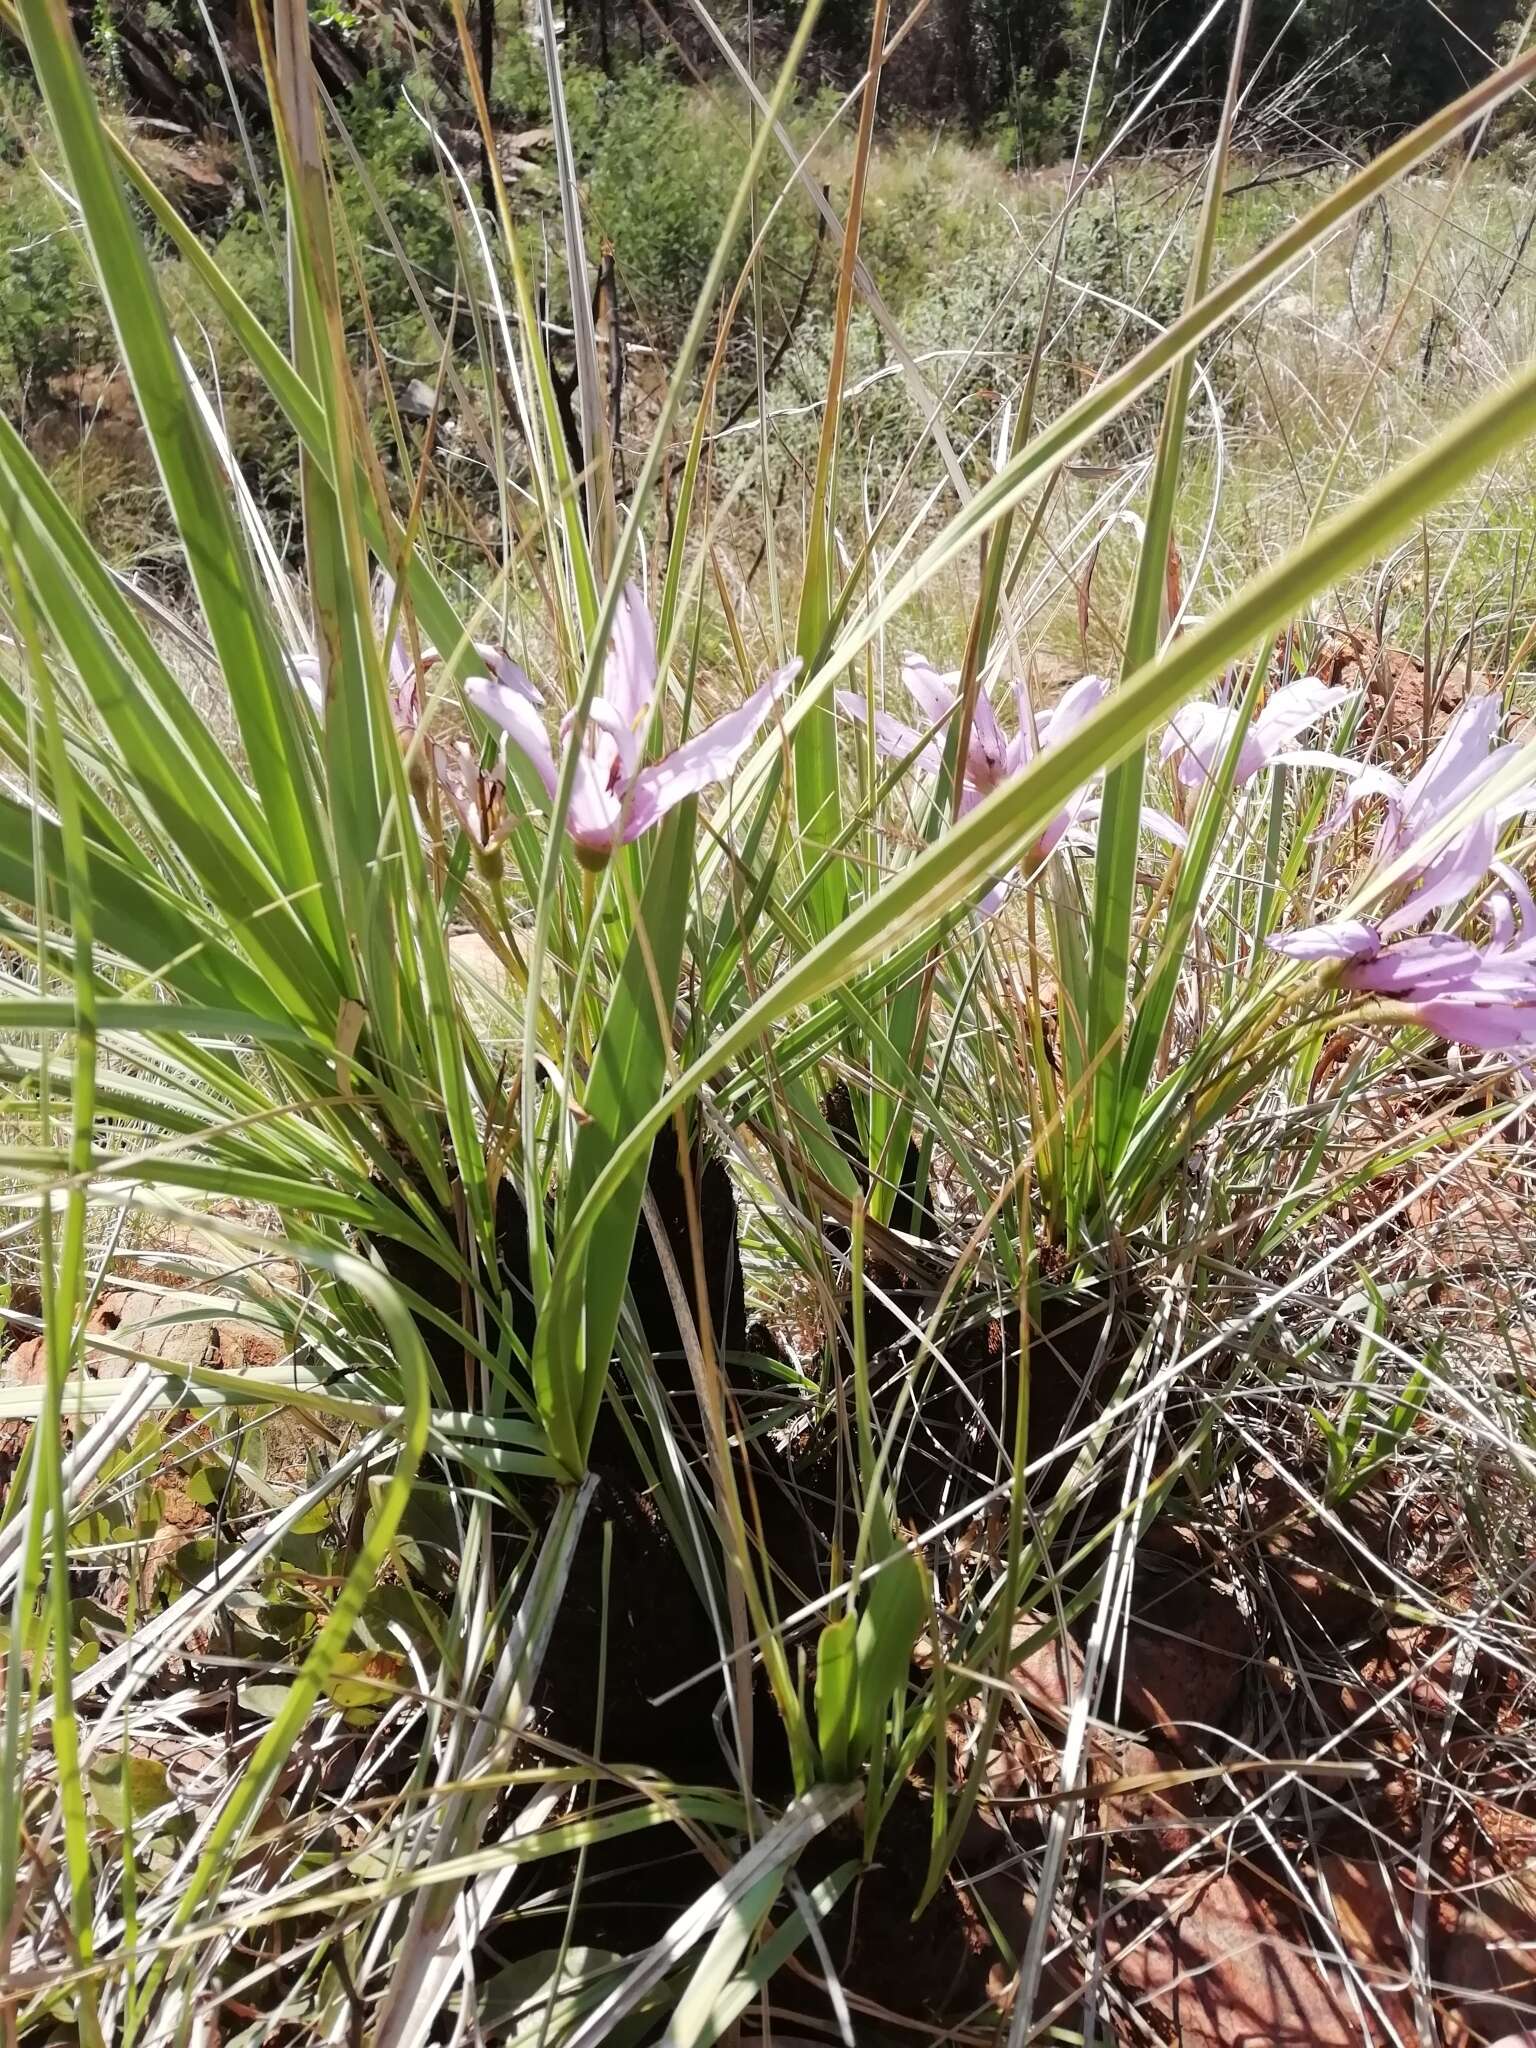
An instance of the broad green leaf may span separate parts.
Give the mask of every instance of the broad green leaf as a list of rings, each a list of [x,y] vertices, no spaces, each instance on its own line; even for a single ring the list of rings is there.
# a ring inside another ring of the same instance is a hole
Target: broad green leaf
[[[851,1743],[853,1761],[861,1765],[877,1752],[892,1705],[906,1696],[913,1652],[928,1610],[927,1578],[919,1558],[900,1550],[884,1561],[862,1588],[855,1649],[855,1704]]]
[[[171,1797],[165,1763],[151,1756],[111,1752],[98,1754],[89,1767],[88,1782],[90,1803],[102,1821],[119,1830],[161,1809]]]
[[[851,1611],[823,1628],[817,1643],[815,1681],[816,1735],[824,1773],[835,1783],[849,1778],[855,1760],[855,1731],[857,1712],[857,1688],[856,1637],[860,1618]]]

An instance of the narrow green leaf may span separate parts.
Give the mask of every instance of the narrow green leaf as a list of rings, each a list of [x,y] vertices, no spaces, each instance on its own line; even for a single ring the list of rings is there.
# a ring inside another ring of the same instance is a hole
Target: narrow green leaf
[[[275,987],[225,946],[223,934],[199,921],[169,892],[158,886],[148,868],[132,872],[114,853],[92,843],[86,851],[92,896],[114,949],[153,981],[163,981],[197,1003],[242,1018],[241,1031],[249,1031],[252,1018],[281,1023],[296,1042],[301,1037],[305,1011],[299,993]],[[35,880],[28,843],[35,822],[30,810],[0,790],[0,894],[37,910]],[[56,888],[63,879],[63,852],[58,826],[48,819],[37,819],[46,882]]]
[[[690,800],[664,821],[658,833],[641,901],[583,1095],[579,1127],[560,1204],[559,1233],[579,1210],[616,1151],[664,1090],[672,1041],[672,1013],[680,973],[689,903],[696,806]],[[542,1315],[534,1353],[536,1386],[552,1445],[573,1474],[583,1469],[609,1366],[645,1184],[647,1159],[641,1156],[607,1201],[588,1248],[580,1318]]]
[[[1137,747],[1106,776],[1095,857],[1091,967],[1086,1031],[1094,1163],[1097,1176],[1107,1180],[1112,1173],[1120,1123],[1123,1042],[1130,985],[1130,952],[1145,776],[1145,748]],[[1133,584],[1124,653],[1124,668],[1134,672],[1155,658],[1162,632],[1170,548],[1173,541],[1186,423],[1195,367],[1193,354],[1185,354],[1173,365],[1165,397],[1144,529]],[[1194,313],[1207,295],[1215,260],[1219,219],[1252,1],[1241,0],[1228,63],[1227,87],[1218,131],[1209,155],[1204,201],[1186,288],[1185,313]]]
[[[62,0],[18,0],[17,13],[72,184],[101,286],[233,706],[289,896],[338,961],[344,956],[344,936],[336,918],[326,834],[315,796],[304,709],[285,671],[202,417],[192,399],[145,247],[114,169],[96,102]]]

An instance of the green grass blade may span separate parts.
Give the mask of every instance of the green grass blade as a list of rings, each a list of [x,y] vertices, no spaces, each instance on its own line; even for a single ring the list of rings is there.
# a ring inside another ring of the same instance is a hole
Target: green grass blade
[[[570,1169],[561,1192],[561,1216],[574,1215],[619,1146],[664,1090],[672,1050],[672,1021],[687,922],[696,805],[689,801],[663,823],[651,860],[638,912],[585,1089]],[[535,1346],[535,1382],[552,1445],[573,1476],[584,1468],[612,1352],[645,1185],[646,1162],[642,1158],[605,1211],[590,1242],[580,1324],[542,1317]]]
[[[96,272],[134,388],[135,396],[232,702],[288,894],[339,964],[345,947],[330,888],[326,831],[315,799],[303,707],[286,675],[201,415],[194,405],[145,248],[113,166],[93,92],[64,9],[56,0],[19,0],[18,11],[34,67],[75,192]]]
[[[1272,641],[1263,644],[1229,744],[1216,773],[1203,785],[1199,811],[1181,856],[1161,942],[1138,992],[1125,1056],[1114,1164],[1134,1128],[1143,1092],[1149,1082],[1176,995],[1185,952],[1229,816],[1239,752],[1246,736],[1269,665]]]
[[[59,809],[73,988],[67,1027],[74,1039],[68,1158],[70,1178],[56,1263],[51,1215],[42,1220],[46,1408],[41,1421],[28,1500],[24,1566],[17,1580],[11,1644],[33,1641],[30,1677],[35,1686],[46,1659],[51,1675],[53,1735],[74,1947],[82,1963],[94,1954],[94,1897],[78,1725],[73,1698],[72,1596],[63,1477],[65,1386],[82,1350],[86,1298],[87,1181],[93,1156],[99,1043],[94,954],[95,917],[85,836],[53,678],[21,585],[11,529],[0,516],[0,565],[11,588]],[[0,1808],[0,1922],[9,1945],[14,1879],[20,1858],[20,1803],[8,1796]],[[23,1769],[20,1741],[21,1661],[13,1647],[5,1717],[3,1764],[7,1783],[20,1788]],[[85,2048],[102,2042],[95,1986],[86,1981],[70,2004]],[[33,1603],[39,1588],[45,1597],[40,1625],[34,1623]]]
[[[822,656],[834,608],[833,581],[836,552],[834,530],[839,431],[843,407],[855,274],[875,116],[886,15],[886,0],[876,0],[871,13],[869,66],[864,87],[849,199],[846,211],[822,423],[808,517],[808,542],[797,634],[797,650],[809,676]],[[792,759],[795,816],[802,866],[809,870],[824,849],[838,845],[843,824],[835,710],[829,699],[820,702],[795,735]],[[805,910],[814,935],[821,938],[838,923],[847,910],[848,890],[845,864],[837,860],[827,863],[812,888]]]
[[[1127,1019],[1131,963],[1131,939],[1145,775],[1144,749],[1133,750],[1106,778],[1095,854],[1091,959],[1086,1026],[1095,1180],[1109,1177],[1117,1138],[1122,1077],[1122,1037]],[[1170,544],[1173,540],[1187,416],[1195,369],[1193,354],[1183,354],[1173,366],[1165,396],[1144,528],[1133,584],[1124,650],[1124,668],[1137,671],[1154,658],[1162,635]],[[1241,0],[1231,51],[1223,113],[1209,157],[1204,202],[1186,289],[1186,312],[1195,311],[1207,295],[1217,249],[1217,233],[1252,0]]]
[[[192,915],[184,904],[146,873],[131,870],[114,852],[92,844],[86,853],[91,883],[103,930],[109,930],[120,957],[132,962],[149,981],[163,981],[190,1000],[247,1020],[255,1018],[283,1024],[296,1043],[303,1034],[306,1010],[299,993],[262,975],[226,947],[223,935]],[[36,909],[37,880],[57,886],[64,876],[64,853],[59,827],[45,817],[36,820],[41,842],[41,874],[35,877],[28,849],[33,813],[0,791],[0,895]]]

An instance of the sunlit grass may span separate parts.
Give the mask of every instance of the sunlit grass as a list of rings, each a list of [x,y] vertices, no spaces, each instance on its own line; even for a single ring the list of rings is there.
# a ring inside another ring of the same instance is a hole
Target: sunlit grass
[[[1011,2039],[1136,2003],[1104,1940],[1146,1879],[1266,1858],[1295,1872],[1295,1924],[1331,1954],[1325,1857],[1412,1854],[1364,1785],[1385,1758],[1432,1809],[1504,1789],[1430,1735],[1392,1753],[1348,1699],[1387,1625],[1417,1628],[1388,1689],[1500,1674],[1477,1730],[1503,1766],[1524,1752],[1530,1516],[1527,989],[1527,754],[1387,847],[1375,812],[1320,837],[1361,764],[1412,782],[1472,674],[1520,720],[1529,676],[1531,301],[1508,184],[1443,148],[1531,75],[1528,58],[1373,165],[1253,190],[1235,101],[1234,154],[1012,178],[963,151],[880,141],[856,102],[805,175],[836,210],[868,168],[860,251],[891,298],[877,309],[839,228],[826,234],[827,287],[767,380],[783,302],[730,261],[779,199],[801,247],[813,232],[772,123],[794,107],[793,61],[763,80],[702,290],[606,437],[611,332],[568,276],[558,357],[541,325],[542,284],[601,234],[575,169],[575,107],[548,75],[558,158],[543,238],[516,191],[487,212],[449,148],[440,157],[470,344],[431,363],[437,418],[374,435],[379,336],[361,328],[298,4],[278,8],[270,57],[294,295],[280,327],[133,168],[46,0],[17,7],[138,411],[178,569],[154,598],[117,577],[19,433],[0,434],[6,1247],[14,1335],[45,1334],[0,1390],[10,1476],[0,1540],[9,1611],[0,1843],[0,1979],[18,2037],[170,2042],[210,2013],[221,2038],[427,2042],[463,2011],[518,2042],[711,2041],[768,2016],[860,2041],[916,2022],[944,2039]],[[1209,1827],[1157,1868],[1088,1860],[1086,1792],[1108,1727],[1147,1728],[1130,1665],[1180,1555],[1240,1613],[1253,1702],[1148,1738],[1217,1793]],[[1347,913],[1379,920],[1507,798],[1506,830],[1432,914],[1518,995],[1506,1040],[1445,1026],[1441,982],[1370,980],[1392,941],[1291,964],[1266,942]],[[901,1872],[902,1911],[977,1894],[996,1980],[973,2007],[890,2011],[845,1916],[875,1864]],[[285,502],[233,487],[231,440],[174,349],[192,302],[296,450]],[[794,657],[795,681],[686,801],[592,834],[594,772],[626,803]],[[1324,669],[1347,628],[1356,665],[1281,760],[1245,751],[1286,684]],[[1353,1603],[1337,1641],[1308,1637],[1283,1547],[1311,1542]],[[1158,747],[1170,716],[1223,690],[1232,721],[1183,783]],[[1053,1642],[1083,1675],[1058,1710],[1029,1691]],[[1109,679],[1080,727],[1048,729],[1065,682]],[[453,460],[479,465],[478,545],[465,542]],[[985,707],[1028,764],[997,786]],[[912,688],[908,648],[956,674]],[[142,239],[125,170],[169,242]]]

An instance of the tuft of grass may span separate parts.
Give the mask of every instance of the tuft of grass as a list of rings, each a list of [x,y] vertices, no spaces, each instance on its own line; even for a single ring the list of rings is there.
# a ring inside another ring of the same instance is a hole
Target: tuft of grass
[[[1270,1916],[1295,1998],[1398,2039],[1521,2009],[1519,1987],[1464,1983],[1427,1924],[1362,1956],[1348,1898],[1454,1900],[1491,1865],[1500,1942],[1521,1940],[1510,1789],[1529,1744],[1529,1076],[1513,1043],[1444,1042],[1434,1001],[1276,954],[1273,936],[1402,904],[1414,863],[1332,812],[1361,770],[1412,778],[1479,694],[1518,743],[1470,800],[1434,816],[1420,866],[1502,804],[1488,860],[1433,917],[1524,992],[1530,848],[1528,447],[1536,417],[1519,215],[1476,145],[1536,65],[1521,55],[1374,159],[1246,194],[1253,79],[1238,42],[1219,141],[1201,158],[1121,163],[1095,80],[1071,172],[1016,180],[955,150],[876,142],[881,9],[864,86],[841,108],[795,97],[816,8],[735,101],[635,67],[611,85],[511,37],[491,95],[548,123],[554,160],[533,193],[490,146],[485,188],[431,92],[325,103],[300,0],[256,17],[274,121],[268,228],[200,236],[109,121],[59,8],[15,0],[67,197],[158,478],[159,587],[119,575],[18,426],[0,421],[0,873],[10,1351],[0,1375],[5,1702],[0,1787],[0,2008],[14,2037],[417,2041],[460,2026],[527,2043],[929,2035],[959,2041],[1128,2030],[1175,1970],[1233,1997],[1202,1915],[1166,1930],[1184,1881]],[[593,844],[605,793],[646,788],[791,661],[774,707],[654,824]],[[1302,752],[1247,765],[1267,705],[1308,674],[1339,688]],[[1178,779],[1159,737],[1194,698],[1230,714],[1203,778]],[[271,422],[281,487],[250,489],[238,433]],[[478,123],[494,126],[464,6],[450,9]],[[904,1968],[916,1912],[943,1967]],[[946,686],[902,663],[910,645],[953,668]]]

